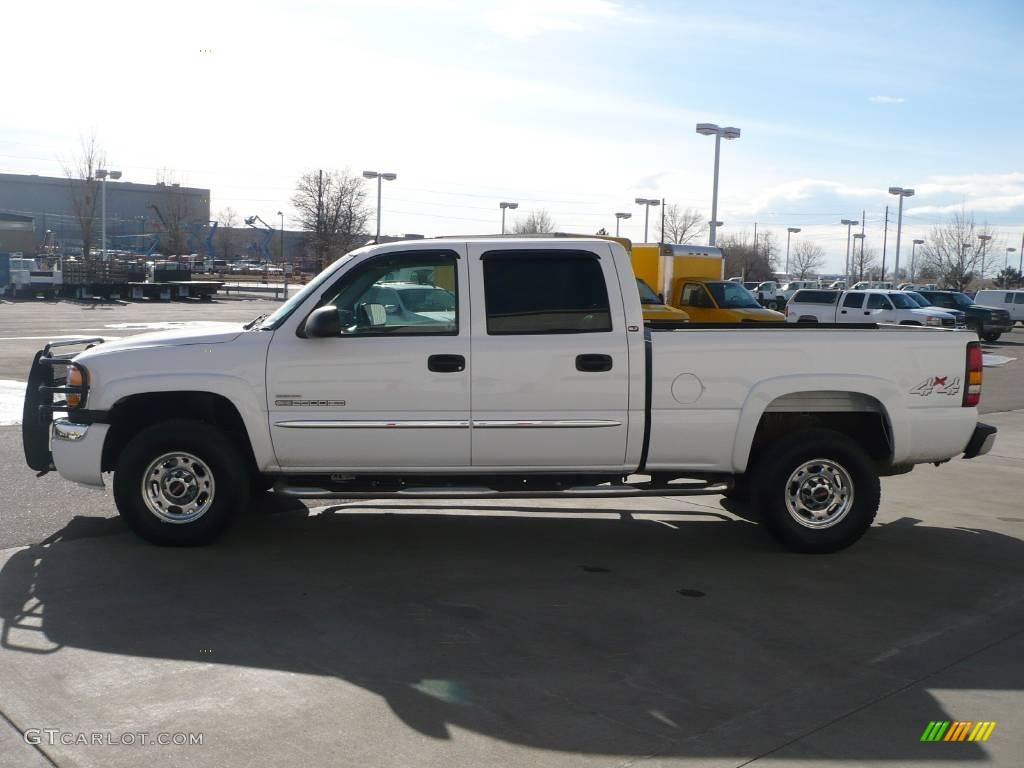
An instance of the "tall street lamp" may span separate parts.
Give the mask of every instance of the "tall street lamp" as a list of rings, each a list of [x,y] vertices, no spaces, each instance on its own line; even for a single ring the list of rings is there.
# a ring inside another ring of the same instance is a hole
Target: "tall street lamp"
[[[121,171],[102,169],[97,169],[94,177],[101,180],[101,253],[103,262],[107,260],[106,235],[106,182],[108,177],[114,180],[120,179],[122,175]]]
[[[283,211],[277,211],[281,221],[280,236],[280,255],[283,280],[283,297],[286,301],[288,297],[288,273],[289,269],[285,262],[285,239],[284,216]]]
[[[860,257],[858,275],[858,281],[863,279],[864,247],[865,233],[853,233],[853,239],[859,241],[860,245]],[[848,274],[846,288],[849,289],[852,276]],[[854,254],[856,250],[856,242],[854,245]],[[852,259],[851,261],[851,268],[852,266]]]
[[[381,186],[382,180],[394,181],[397,177],[397,174],[388,172],[370,171],[363,171],[362,176],[367,179],[376,179],[378,183],[377,204],[377,221],[375,243],[379,243],[381,227]]]
[[[785,271],[787,278],[789,274],[789,262],[790,240],[792,234],[801,232],[801,228],[797,227],[787,227],[787,244],[786,248]]]
[[[516,202],[509,202],[503,201],[498,204],[501,210],[501,235],[505,234],[505,225],[506,209],[516,210],[520,205]]]
[[[912,252],[909,282],[913,283],[915,275],[915,265],[916,247],[919,245],[923,245],[925,241],[922,239],[913,239],[912,244]]]
[[[852,219],[842,219],[841,224],[847,226],[848,233],[847,234],[846,260],[845,265],[845,280],[849,286],[850,280],[851,267],[850,260],[851,227],[860,223],[858,220]]]
[[[631,218],[632,213],[626,212],[615,212],[616,222],[616,237],[619,237],[620,233],[620,225],[621,221]]]
[[[722,137],[728,140],[738,139],[741,134],[741,129],[734,127],[723,127],[710,123],[698,123],[696,127],[696,133],[703,135],[715,135],[715,146],[711,221],[709,233],[709,245],[713,247],[716,243],[716,231],[719,175],[720,153],[720,145]]]
[[[636,204],[645,206],[645,218],[644,239],[644,243],[648,243],[648,233],[649,211],[652,206],[656,207],[660,205],[660,200],[656,199],[636,198],[635,201]]]
[[[894,281],[899,282],[899,265],[901,234],[903,199],[914,195],[915,190],[910,188],[905,188],[894,186],[888,189],[889,194],[897,195],[899,198],[898,210],[897,233],[895,253],[894,276]]]
[[[980,277],[983,283],[985,276],[985,261],[988,242],[992,239],[992,235],[982,234],[977,236],[977,239],[982,242],[979,247],[981,254],[981,264]]]

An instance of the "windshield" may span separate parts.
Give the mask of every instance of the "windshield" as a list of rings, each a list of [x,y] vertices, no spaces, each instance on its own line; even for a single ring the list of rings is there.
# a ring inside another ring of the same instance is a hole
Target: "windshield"
[[[258,326],[260,330],[274,330],[300,305],[312,294],[316,291],[331,277],[337,272],[337,267],[351,259],[354,254],[348,254],[335,261],[330,267],[323,270],[301,290],[292,296]]]
[[[974,305],[974,301],[964,293],[953,293],[952,295],[955,305],[962,307],[969,307]]]
[[[906,292],[906,296],[907,296],[915,302],[921,307],[927,307],[931,304],[921,295],[915,292]]]
[[[651,288],[646,282],[639,278],[635,278],[639,292],[641,304],[646,305],[659,305],[663,303],[656,293]]]
[[[709,282],[705,284],[712,295],[719,308],[728,309],[751,308],[761,308],[758,303],[748,290],[734,283],[722,282]]]
[[[918,303],[908,296],[902,293],[890,293],[889,296],[895,307],[901,309],[915,309],[919,307]]]

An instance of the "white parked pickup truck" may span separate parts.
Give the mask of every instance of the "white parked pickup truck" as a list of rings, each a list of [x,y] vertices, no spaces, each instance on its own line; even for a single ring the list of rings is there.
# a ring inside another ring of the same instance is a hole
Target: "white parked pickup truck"
[[[30,372],[22,434],[28,465],[42,472],[55,468],[66,479],[99,487],[112,471],[114,500],[127,525],[146,539],[161,544],[203,544],[218,535],[255,489],[301,498],[577,498],[714,494],[750,497],[767,529],[793,550],[834,552],[858,539],[873,522],[879,502],[879,476],[904,472],[916,464],[985,454],[994,442],[995,428],[977,422],[983,358],[971,334],[925,329],[645,323],[628,253],[616,242],[584,238],[487,238],[412,240],[362,248],[338,260],[272,314],[249,322],[145,334],[110,342],[51,343],[37,354]],[[399,303],[383,303],[392,292],[409,290]],[[411,274],[425,295],[412,296]]]
[[[957,327],[956,317],[953,313],[933,307],[923,307],[903,292],[891,290],[877,289],[838,291],[827,289],[803,289],[796,292],[787,304],[785,310],[787,322],[804,324],[813,323],[845,324],[878,323],[946,328],[952,329]]]

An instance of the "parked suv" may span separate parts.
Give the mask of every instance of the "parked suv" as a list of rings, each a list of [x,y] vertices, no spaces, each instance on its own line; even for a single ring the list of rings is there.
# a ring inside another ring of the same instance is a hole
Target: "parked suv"
[[[984,341],[995,342],[1004,333],[1012,330],[1013,322],[1006,310],[978,305],[965,293],[953,291],[921,290],[917,292],[930,302],[933,306],[944,309],[959,309],[965,313],[967,326],[976,332]]]

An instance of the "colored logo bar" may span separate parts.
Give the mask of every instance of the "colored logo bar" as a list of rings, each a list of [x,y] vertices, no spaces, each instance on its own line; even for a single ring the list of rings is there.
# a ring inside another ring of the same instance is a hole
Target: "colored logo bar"
[[[930,721],[920,739],[922,742],[927,741],[987,741],[991,735],[996,725],[996,721]]]

